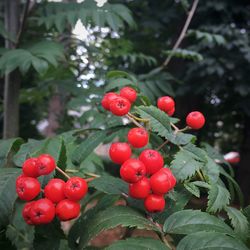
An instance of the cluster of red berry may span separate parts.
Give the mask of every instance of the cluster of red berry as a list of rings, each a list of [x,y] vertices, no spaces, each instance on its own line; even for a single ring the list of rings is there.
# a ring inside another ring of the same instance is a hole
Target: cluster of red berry
[[[55,160],[49,154],[43,154],[36,158],[30,158],[25,161],[22,168],[23,172],[16,180],[16,191],[18,196],[21,200],[30,201],[25,204],[22,213],[23,217],[27,224],[34,225],[45,224],[49,223],[54,219],[55,215],[62,221],[70,220],[79,216],[80,212],[80,205],[78,202],[84,197],[88,190],[88,186],[86,181],[79,177],[75,177],[69,178],[66,182],[60,179],[54,178],[50,180],[43,191],[37,177],[49,174],[55,170],[56,166]],[[42,191],[45,197],[33,201]]]

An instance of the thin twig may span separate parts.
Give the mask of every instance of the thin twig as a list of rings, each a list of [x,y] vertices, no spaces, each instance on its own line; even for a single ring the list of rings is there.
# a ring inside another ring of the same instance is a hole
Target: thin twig
[[[144,122],[145,123],[149,122],[149,119],[143,119],[136,116],[129,112],[128,111],[128,116],[129,116],[134,119],[138,121]]]
[[[127,118],[137,126],[141,128],[145,128],[133,118],[128,115],[126,115]]]
[[[88,172],[84,173],[89,176],[91,176],[95,178],[98,178],[102,176],[92,173]]]
[[[68,179],[72,178],[61,169],[57,166],[56,165],[56,170],[66,177]]]
[[[163,147],[170,141],[167,140],[165,141],[155,149],[158,151]]]

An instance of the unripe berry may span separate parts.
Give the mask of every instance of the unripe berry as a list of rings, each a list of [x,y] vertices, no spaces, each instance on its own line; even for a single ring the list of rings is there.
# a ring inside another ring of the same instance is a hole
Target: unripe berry
[[[146,173],[146,169],[144,165],[140,160],[136,159],[130,159],[123,163],[120,169],[120,175],[123,180],[129,183],[135,183],[137,182],[144,177]]]
[[[130,184],[129,187],[129,194],[132,198],[139,199],[144,199],[150,194],[150,190],[151,190],[148,178],[144,177],[142,179],[135,183]]]
[[[165,96],[158,98],[157,105],[158,108],[163,111],[167,113],[172,110],[174,109],[175,105],[175,103],[173,99],[169,96]]]
[[[22,170],[25,176],[33,177],[35,178],[39,176],[38,170],[38,166],[39,162],[37,159],[38,158],[30,158],[26,160],[25,160],[22,166]]]
[[[123,97],[117,97],[117,98],[110,102],[110,110],[114,115],[119,116],[123,116],[125,115],[130,111],[131,105],[128,99],[127,99]]]
[[[137,96],[137,93],[133,88],[129,87],[125,87],[121,89],[120,92],[120,96],[124,97],[130,101],[132,103],[136,100]]]
[[[66,199],[59,202],[56,207],[56,214],[61,221],[64,221],[71,220],[78,217],[80,213],[80,204],[76,202]]]
[[[116,142],[114,143],[112,143],[109,150],[109,155],[111,159],[114,163],[121,164],[123,163],[130,158],[132,153],[131,150],[131,149],[128,143]]]
[[[147,197],[144,201],[144,205],[146,210],[149,212],[153,213],[154,212],[162,212],[164,210],[165,206],[165,200],[163,196],[161,195],[151,194],[147,196]]]
[[[110,93],[106,93],[103,98],[101,102],[102,107],[107,110],[110,110],[110,104],[112,100],[116,99],[119,95],[113,92],[108,92]]]
[[[133,128],[129,130],[128,135],[128,142],[135,148],[139,148],[143,147],[147,145],[149,139],[148,134],[148,132],[143,128]]]
[[[67,198],[73,201],[78,201],[83,198],[86,194],[88,190],[88,186],[86,181],[82,178],[78,177],[71,177],[66,183],[64,189],[64,193]]]
[[[201,112],[197,111],[192,111],[194,112],[189,113],[186,118],[186,124],[193,129],[197,130],[203,127],[205,123],[205,118],[203,114]]]
[[[57,203],[66,198],[64,193],[65,183],[63,180],[56,178],[52,179],[51,179],[45,187],[44,189],[44,193],[45,197],[52,201],[53,203]]]
[[[56,163],[54,159],[51,155],[47,154],[43,154],[41,155],[37,158],[39,162],[38,167],[38,171],[39,175],[47,175],[54,171],[54,170],[56,167]]]
[[[164,162],[163,158],[159,152],[155,150],[149,149],[143,150],[139,157],[139,160],[143,162],[147,170],[147,174],[151,175],[155,173],[159,170],[164,166]]]

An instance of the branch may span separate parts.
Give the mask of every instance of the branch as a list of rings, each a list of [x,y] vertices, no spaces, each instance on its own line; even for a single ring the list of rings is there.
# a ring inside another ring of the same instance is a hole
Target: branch
[[[172,50],[176,50],[180,45],[185,36],[191,21],[196,10],[199,0],[194,0],[191,8],[188,15],[185,23],[183,27],[179,37],[174,45]],[[162,69],[168,65],[172,57],[172,53],[171,55],[170,53],[164,62],[161,67]]]

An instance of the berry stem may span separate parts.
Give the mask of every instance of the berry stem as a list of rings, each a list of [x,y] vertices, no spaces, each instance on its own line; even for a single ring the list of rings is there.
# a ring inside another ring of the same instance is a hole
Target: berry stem
[[[197,170],[197,173],[201,180],[204,181],[205,181],[204,177],[201,171],[199,170]]]
[[[179,128],[176,126],[171,122],[170,123],[170,124],[174,129],[176,133],[179,131]]]
[[[90,182],[96,178],[93,177],[91,178],[84,179],[87,183]]]
[[[97,178],[101,177],[101,176],[93,173],[87,172],[85,174],[92,177]]]
[[[170,141],[167,140],[165,141],[155,149],[158,151],[163,147]]]
[[[131,117],[127,114],[126,117],[138,127],[143,128],[145,128],[133,118]]]
[[[192,129],[188,126],[184,127],[183,129],[179,129],[178,132],[183,132],[189,130],[190,129]]]
[[[78,172],[78,170],[72,169],[67,169],[64,171],[70,173],[74,173]]]
[[[146,123],[150,121],[147,119],[143,119],[136,116],[129,112],[128,111],[128,116],[129,116],[134,119],[138,121],[145,122]]]
[[[57,166],[56,165],[56,170],[63,175],[68,179],[72,178],[61,169]]]

